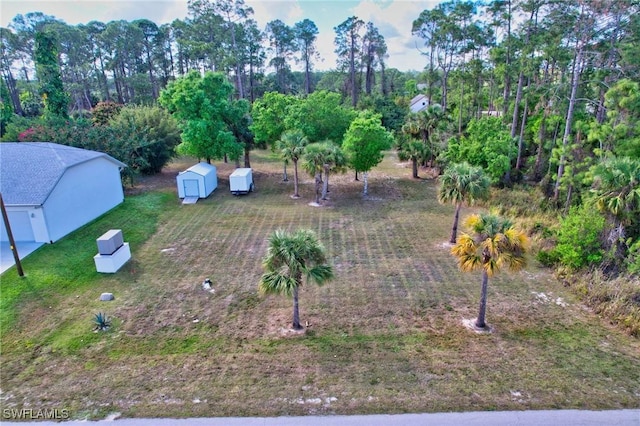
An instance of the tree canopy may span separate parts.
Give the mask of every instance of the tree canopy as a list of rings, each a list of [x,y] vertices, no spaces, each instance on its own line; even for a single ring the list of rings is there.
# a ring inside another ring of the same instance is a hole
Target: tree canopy
[[[360,112],[356,118],[352,121],[345,135],[342,146],[349,165],[357,172],[364,172],[364,195],[368,195],[368,187],[367,174],[370,170],[381,162],[384,156],[383,151],[391,148],[393,141],[393,136],[381,125],[381,116],[366,110]]]
[[[177,147],[181,153],[207,159],[221,159],[227,154],[234,158],[238,158],[243,147],[239,144],[225,121],[230,111],[230,103],[229,98],[234,88],[222,73],[207,72],[202,76],[193,70],[186,76],[170,83],[160,94],[159,102],[178,119],[182,130],[182,143]]]

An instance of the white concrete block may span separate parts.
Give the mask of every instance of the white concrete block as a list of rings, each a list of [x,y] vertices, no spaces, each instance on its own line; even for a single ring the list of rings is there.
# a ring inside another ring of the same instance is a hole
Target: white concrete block
[[[98,272],[105,273],[116,273],[131,257],[129,243],[125,242],[120,248],[110,255],[106,255],[98,254],[94,256],[94,261]]]

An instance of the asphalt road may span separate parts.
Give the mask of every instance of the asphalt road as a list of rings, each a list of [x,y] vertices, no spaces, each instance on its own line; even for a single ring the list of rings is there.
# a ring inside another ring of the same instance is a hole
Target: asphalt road
[[[631,410],[608,410],[602,411],[560,410],[491,412],[439,413],[391,415],[341,416],[272,417],[268,418],[204,418],[182,419],[130,419],[91,421],[66,421],[62,423],[47,421],[39,421],[31,424],[51,426],[91,425],[104,426],[262,426],[426,426],[557,426],[640,426],[640,408]],[[30,424],[23,422],[8,422],[5,410],[3,410],[0,425],[5,426]]]

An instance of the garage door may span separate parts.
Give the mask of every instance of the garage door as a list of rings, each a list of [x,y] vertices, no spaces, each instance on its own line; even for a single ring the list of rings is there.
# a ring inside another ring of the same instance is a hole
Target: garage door
[[[34,241],[35,239],[28,212],[8,211],[8,216],[13,236],[15,241]],[[8,236],[4,226],[3,221],[1,225],[1,237],[2,241],[8,241]]]

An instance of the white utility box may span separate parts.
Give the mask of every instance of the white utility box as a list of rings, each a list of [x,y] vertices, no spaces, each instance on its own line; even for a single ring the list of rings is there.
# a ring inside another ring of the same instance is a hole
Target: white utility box
[[[131,258],[131,254],[129,244],[123,241],[122,231],[119,229],[111,229],[96,240],[98,248],[98,254],[94,256],[94,260],[97,272],[106,273],[115,273]]]
[[[94,256],[94,260],[97,272],[106,273],[116,273],[131,257],[130,244],[125,242],[120,248],[110,255],[104,255],[99,253]]]
[[[232,194],[236,195],[243,194],[247,194],[254,190],[254,186],[251,168],[237,168],[229,177],[230,190]]]
[[[101,236],[96,240],[99,254],[104,255],[110,255],[120,248],[124,243],[123,238],[122,231],[118,229],[112,229],[107,232]]]

